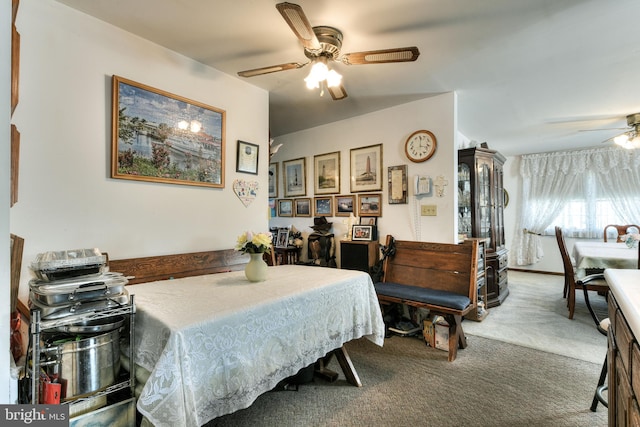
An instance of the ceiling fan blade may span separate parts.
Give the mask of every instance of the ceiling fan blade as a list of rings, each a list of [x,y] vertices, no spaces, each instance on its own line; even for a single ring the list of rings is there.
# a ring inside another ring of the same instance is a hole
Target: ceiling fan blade
[[[295,34],[302,43],[305,49],[313,51],[320,50],[321,46],[312,28],[302,9],[299,5],[285,2],[276,5],[276,7]]]
[[[271,66],[260,68],[242,71],[237,73],[240,77],[249,77],[287,70],[301,68],[308,64],[306,63],[302,64],[293,62],[292,63],[288,63]]]
[[[340,86],[334,87],[329,87],[327,88],[333,100],[340,100],[345,98],[348,96],[342,84],[338,85]]]
[[[348,65],[372,64],[381,63],[408,62],[416,60],[420,53],[417,47],[412,47],[398,48],[350,53],[343,55],[341,61]]]

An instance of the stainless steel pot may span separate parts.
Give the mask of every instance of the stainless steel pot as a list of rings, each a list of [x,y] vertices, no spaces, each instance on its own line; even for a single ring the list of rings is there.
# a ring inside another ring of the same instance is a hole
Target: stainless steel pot
[[[58,380],[62,385],[62,395],[65,399],[76,398],[80,396],[87,395],[103,389],[115,383],[120,369],[120,331],[117,329],[112,331],[78,340],[68,341],[60,340],[58,336],[54,342],[46,343],[43,352],[48,360],[43,365],[46,373],[51,377],[57,376]]]

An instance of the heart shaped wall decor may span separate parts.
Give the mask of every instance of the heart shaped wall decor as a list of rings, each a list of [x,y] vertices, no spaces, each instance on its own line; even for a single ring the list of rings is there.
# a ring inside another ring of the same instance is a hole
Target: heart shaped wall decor
[[[233,183],[233,189],[235,193],[242,202],[247,208],[253,201],[256,198],[258,190],[258,181],[247,181],[239,179],[235,179]]]

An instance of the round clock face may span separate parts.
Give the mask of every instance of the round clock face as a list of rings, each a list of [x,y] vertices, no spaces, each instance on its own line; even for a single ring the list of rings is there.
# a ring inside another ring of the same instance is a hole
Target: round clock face
[[[428,160],[435,152],[437,144],[436,138],[432,132],[425,130],[419,130],[410,135],[405,144],[405,151],[408,159],[414,162],[422,162]]]

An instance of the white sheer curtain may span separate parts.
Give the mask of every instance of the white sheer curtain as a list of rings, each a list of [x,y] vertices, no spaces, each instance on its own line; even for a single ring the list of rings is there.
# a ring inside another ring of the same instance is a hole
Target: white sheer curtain
[[[558,216],[569,200],[576,199],[584,200],[593,205],[600,196],[610,200],[617,215],[627,223],[636,223],[640,218],[640,150],[627,150],[615,147],[565,152],[542,153],[522,156],[520,170],[522,181],[521,215],[515,234],[512,251],[517,265],[529,265],[538,262],[544,255],[541,244],[540,237]],[[595,224],[587,223],[587,230],[580,230],[579,235],[583,237],[594,237],[603,231],[595,228]]]
[[[607,153],[595,153],[594,157],[597,185],[599,193],[607,195],[612,202],[612,207],[621,220],[621,224],[640,224],[640,150],[612,150]]]

